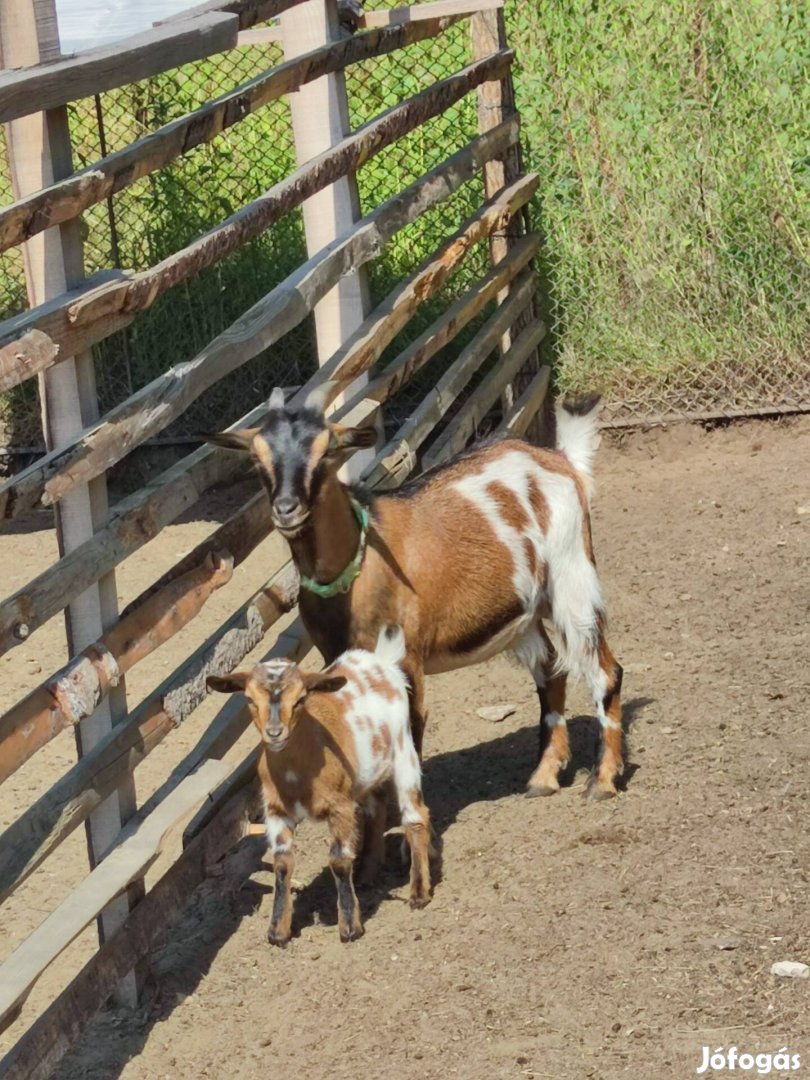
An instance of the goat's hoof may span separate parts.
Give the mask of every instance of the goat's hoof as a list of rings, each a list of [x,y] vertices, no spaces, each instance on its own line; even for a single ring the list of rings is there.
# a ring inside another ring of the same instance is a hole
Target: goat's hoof
[[[555,786],[545,784],[533,785],[529,784],[525,793],[526,798],[548,797],[558,793],[560,790],[559,783]]]
[[[358,924],[346,927],[341,927],[339,932],[341,942],[345,944],[358,940],[363,936],[365,932],[362,924]]]
[[[617,790],[613,784],[601,786],[593,785],[587,793],[589,798],[593,801],[607,801],[616,797],[618,794]]]
[[[431,902],[431,897],[420,896],[411,896],[409,902],[411,909],[416,910],[424,909]]]
[[[271,925],[267,933],[267,939],[270,944],[284,949],[289,942],[291,936],[290,932],[284,933]]]

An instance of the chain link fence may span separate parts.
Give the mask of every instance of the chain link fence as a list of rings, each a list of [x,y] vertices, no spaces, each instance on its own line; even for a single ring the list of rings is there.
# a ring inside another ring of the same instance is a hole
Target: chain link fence
[[[810,266],[810,155],[808,147],[810,24],[801,5],[765,0],[739,5],[730,0],[648,0],[592,2],[545,0],[540,4],[511,3],[507,8],[510,40],[517,53],[516,93],[523,119],[527,164],[541,175],[535,218],[547,237],[540,268],[551,333],[549,347],[558,387],[571,390],[600,389],[608,399],[608,418],[618,423],[670,416],[717,416],[810,408]]]
[[[800,135],[810,93],[801,59],[810,47],[810,30],[780,0],[757,0],[748,19],[723,0],[711,5],[682,0],[664,8],[652,1],[529,5],[513,2],[506,7],[510,42],[517,51],[516,92],[522,118],[526,164],[542,177],[531,217],[546,239],[538,266],[549,337],[543,347],[559,390],[600,389],[608,399],[608,422],[642,422],[651,418],[792,409],[810,405],[807,287],[810,243],[810,159]],[[84,214],[86,273],[113,267],[145,269],[180,248],[294,170],[295,160],[288,101],[282,99]],[[231,257],[160,298],[152,308],[94,350],[101,410],[107,410],[163,371],[189,358],[302,262],[306,252],[300,211],[285,218]],[[281,61],[279,45],[241,47],[69,107],[75,167],[91,163]],[[314,370],[317,356],[311,319],[202,396],[161,437],[181,441],[229,424],[277,385],[298,385]],[[346,80],[353,128],[472,61],[468,21],[436,38],[349,68]],[[364,214],[468,142],[479,131],[474,94],[371,159],[357,175]],[[436,249],[483,201],[483,185],[478,178],[398,234],[369,269],[372,298],[377,303]],[[387,349],[382,362],[394,356],[488,268],[489,253],[483,242]],[[0,444],[29,449],[43,442],[34,380],[0,398]],[[476,332],[486,311],[398,395],[387,415],[392,427],[421,399],[443,365]],[[0,318],[24,309],[26,302],[21,253],[0,253]],[[0,131],[0,201],[12,198],[3,135]]]

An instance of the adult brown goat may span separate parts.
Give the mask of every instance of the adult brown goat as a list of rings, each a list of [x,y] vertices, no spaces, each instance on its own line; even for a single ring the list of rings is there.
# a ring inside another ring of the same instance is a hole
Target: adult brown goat
[[[605,640],[605,608],[592,551],[589,506],[591,463],[597,444],[597,398],[557,409],[557,450],[540,449],[510,437],[476,446],[391,493],[370,496],[343,484],[336,474],[350,452],[376,442],[373,429],[340,427],[325,420],[322,390],[313,391],[300,409],[285,407],[283,391],[277,388],[270,397],[267,418],[261,427],[226,432],[211,438],[218,445],[251,453],[271,501],[271,519],[289,544],[301,578],[300,611],[304,624],[328,664],[349,647],[374,649],[381,626],[401,625],[408,648],[404,666],[412,687],[411,719],[414,741],[421,756],[424,721],[424,675],[476,664],[508,648],[531,670],[540,696],[540,761],[529,781],[527,795],[549,795],[559,790],[559,775],[571,757],[564,713],[567,674],[583,675],[592,693],[601,727],[601,753],[589,791],[598,799],[616,795],[616,778],[622,773],[621,670]],[[555,648],[542,621],[546,618],[557,633]]]

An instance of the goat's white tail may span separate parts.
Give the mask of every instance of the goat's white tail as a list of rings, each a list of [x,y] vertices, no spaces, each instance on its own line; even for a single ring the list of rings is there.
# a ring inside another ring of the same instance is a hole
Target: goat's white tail
[[[593,460],[600,441],[598,426],[599,407],[602,399],[597,395],[589,395],[573,402],[565,403],[559,402],[556,406],[556,448],[564,453],[574,467],[588,482],[589,491],[592,474]]]
[[[405,638],[401,627],[388,625],[381,628],[375,649],[375,655],[382,664],[400,665],[406,654]]]

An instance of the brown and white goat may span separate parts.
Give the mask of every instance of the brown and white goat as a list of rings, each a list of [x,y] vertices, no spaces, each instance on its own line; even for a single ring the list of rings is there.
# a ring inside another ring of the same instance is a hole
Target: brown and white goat
[[[226,432],[213,438],[219,445],[251,453],[271,501],[272,521],[288,542],[302,578],[299,606],[304,625],[328,662],[349,646],[372,647],[381,626],[391,623],[402,626],[408,651],[404,665],[412,686],[411,719],[414,741],[420,754],[424,727],[423,676],[476,663],[509,648],[532,672],[540,698],[540,761],[529,782],[527,795],[549,795],[559,790],[559,775],[571,757],[564,713],[567,674],[583,675],[592,693],[601,727],[601,754],[589,792],[597,799],[616,795],[615,781],[623,769],[620,695],[622,672],[605,639],[605,608],[592,548],[589,505],[591,466],[597,442],[597,398],[557,410],[557,449],[540,449],[512,437],[481,444],[388,494],[365,496],[341,484],[337,470],[352,450],[373,445],[376,432],[328,423],[317,390],[296,410],[285,406],[282,390],[274,390],[262,427]],[[335,578],[345,582],[348,569],[354,578],[348,590],[327,598],[305,586],[307,578],[322,592]],[[544,618],[556,631],[556,646],[545,629]],[[359,501],[370,518],[367,533]]]
[[[290,887],[293,870],[293,834],[302,819],[327,820],[332,838],[329,863],[336,881],[339,932],[342,942],[357,940],[364,932],[353,882],[353,863],[361,839],[368,848],[367,874],[378,864],[384,844],[385,808],[378,794],[392,781],[411,854],[410,905],[423,908],[431,898],[428,856],[430,825],[429,812],[422,799],[420,766],[410,733],[408,683],[400,664],[406,653],[401,629],[386,627],[380,631],[375,651],[351,649],[320,674],[305,673],[290,660],[272,660],[250,670],[207,679],[209,688],[224,692],[244,692],[263,743],[258,766],[264,797],[268,846],[275,862],[275,900],[267,940],[283,947],[291,936],[292,906]],[[363,817],[367,818],[369,832],[363,837]]]

